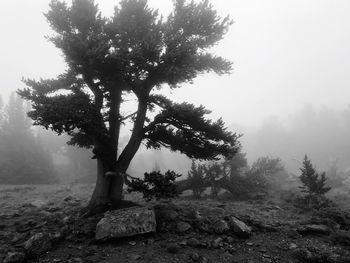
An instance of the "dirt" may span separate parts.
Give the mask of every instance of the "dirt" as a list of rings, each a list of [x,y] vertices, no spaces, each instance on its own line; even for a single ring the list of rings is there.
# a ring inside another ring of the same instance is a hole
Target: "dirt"
[[[252,235],[248,238],[240,238],[230,233],[218,234],[214,232],[194,228],[181,232],[177,231],[174,222],[162,222],[162,226],[157,233],[102,242],[96,242],[94,238],[96,224],[103,215],[99,215],[83,220],[77,217],[79,210],[85,205],[91,193],[93,185],[58,186],[45,186],[12,186],[0,187],[0,262],[4,261],[9,252],[27,253],[25,262],[98,262],[110,263],[123,262],[259,262],[350,262],[349,231],[348,219],[339,214],[337,209],[325,212],[319,211],[305,212],[279,200],[272,200],[245,202],[223,202],[209,199],[203,200],[190,200],[184,197],[175,200],[170,204],[182,211],[197,211],[202,215],[212,220],[227,215],[234,215],[252,228]],[[52,242],[46,252],[38,255],[29,255],[24,248],[25,242],[37,233],[49,233],[52,238]],[[301,233],[298,229],[308,224],[321,224],[326,226],[330,229],[330,233]],[[140,196],[134,195],[125,198],[144,204]],[[147,205],[157,205],[156,202]],[[185,219],[191,224],[191,220]]]

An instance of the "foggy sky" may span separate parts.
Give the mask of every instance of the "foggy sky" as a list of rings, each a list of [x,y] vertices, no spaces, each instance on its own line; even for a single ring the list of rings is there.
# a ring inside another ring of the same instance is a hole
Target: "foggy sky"
[[[348,71],[350,67],[350,1],[344,0],[292,0],[288,1],[274,0],[241,0],[237,1],[211,0],[212,5],[223,15],[229,14],[235,22],[228,34],[215,49],[216,53],[235,62],[232,75],[219,77],[212,74],[201,76],[192,85],[173,91],[172,98],[179,101],[187,101],[206,106],[213,111],[212,117],[223,117],[227,124],[233,123],[245,125],[260,125],[263,119],[271,115],[285,116],[299,109],[306,103],[310,103],[344,109],[350,102],[350,75]],[[52,34],[43,14],[47,9],[49,0],[28,1],[24,0],[9,0],[1,2],[3,11],[0,17],[0,62],[1,94],[6,97],[10,91],[23,87],[21,77],[41,78],[54,77],[64,71],[65,67],[61,53],[43,36]],[[165,14],[171,10],[171,0],[149,0],[150,5],[157,8]],[[105,15],[111,15],[116,1],[96,0]]]

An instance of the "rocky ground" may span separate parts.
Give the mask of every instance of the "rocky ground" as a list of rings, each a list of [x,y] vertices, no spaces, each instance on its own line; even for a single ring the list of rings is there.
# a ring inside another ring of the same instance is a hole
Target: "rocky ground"
[[[280,201],[270,200],[255,202],[222,202],[211,200],[196,201],[182,198],[169,202],[154,202],[146,204],[136,196],[128,196],[128,198],[138,201],[155,211],[157,225],[155,233],[115,239],[96,240],[96,225],[104,215],[100,215],[83,220],[76,217],[78,212],[84,205],[92,190],[92,185],[78,185],[73,187],[57,186],[11,186],[0,188],[0,262],[102,262],[106,263],[129,262],[277,262],[350,262],[350,215],[344,211],[335,208],[306,212]]]

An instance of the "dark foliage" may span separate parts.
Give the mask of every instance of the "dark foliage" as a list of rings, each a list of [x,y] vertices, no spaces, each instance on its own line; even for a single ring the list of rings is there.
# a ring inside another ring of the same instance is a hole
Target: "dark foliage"
[[[178,193],[175,182],[176,178],[182,176],[174,172],[169,170],[164,174],[159,171],[154,171],[150,173],[144,173],[144,179],[132,178],[130,183],[128,185],[128,192],[138,192],[142,193],[144,198],[149,201],[153,199],[157,200],[162,199],[174,198],[178,196]]]

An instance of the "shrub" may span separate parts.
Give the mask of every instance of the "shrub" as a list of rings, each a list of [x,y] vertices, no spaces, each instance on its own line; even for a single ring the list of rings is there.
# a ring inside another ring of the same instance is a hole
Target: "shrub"
[[[144,198],[149,201],[153,199],[159,200],[160,199],[174,198],[178,196],[177,188],[175,182],[176,178],[180,177],[182,175],[177,174],[173,171],[168,170],[164,175],[159,171],[154,171],[150,173],[144,173],[144,179],[132,178],[128,186],[128,192],[141,192]]]

